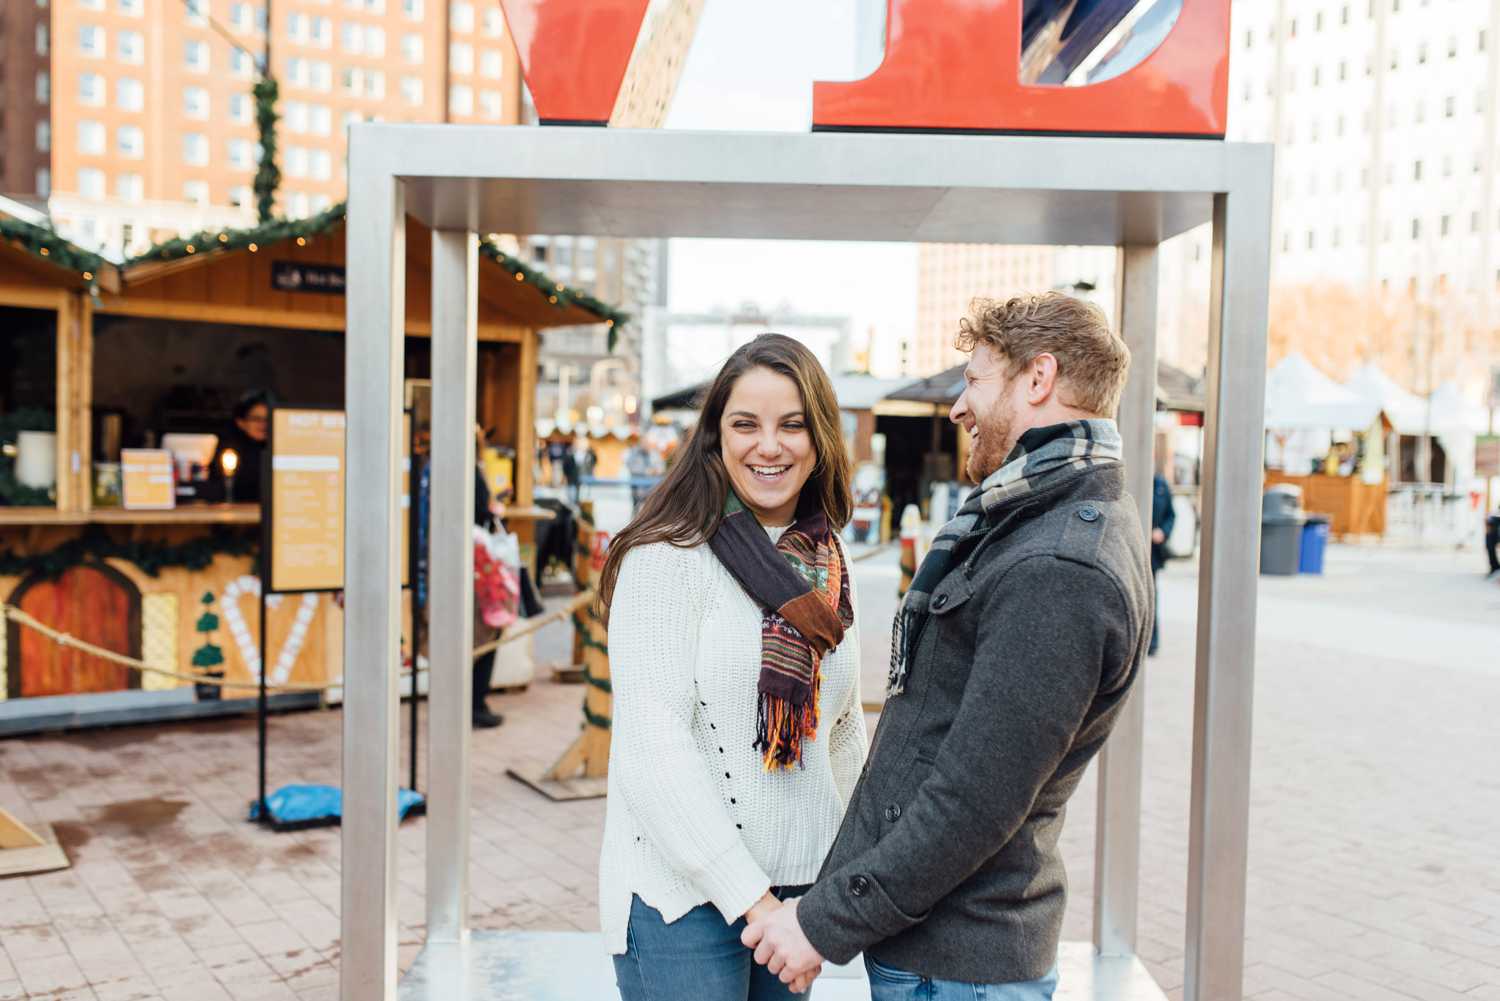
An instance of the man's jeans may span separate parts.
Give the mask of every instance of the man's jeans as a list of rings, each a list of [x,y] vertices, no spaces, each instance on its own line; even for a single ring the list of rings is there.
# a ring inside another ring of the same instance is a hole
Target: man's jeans
[[[743,918],[729,925],[713,905],[700,905],[668,925],[657,911],[635,896],[632,901],[625,954],[613,957],[621,1001],[782,1001],[809,998],[816,989],[802,995],[793,995],[788,986],[755,962],[752,951],[739,940],[746,924]],[[808,887],[778,888],[771,890],[780,899],[801,895]]]
[[[953,981],[935,980],[885,966],[866,956],[865,962],[870,981],[872,1001],[1051,1001],[1058,982],[1058,972],[1056,967],[1044,977],[1034,981],[999,984],[978,984]]]

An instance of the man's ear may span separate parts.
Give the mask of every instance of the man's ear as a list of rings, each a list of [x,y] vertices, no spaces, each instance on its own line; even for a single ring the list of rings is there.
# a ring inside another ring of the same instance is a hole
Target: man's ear
[[[1042,406],[1055,394],[1057,386],[1058,363],[1056,357],[1049,353],[1042,353],[1030,362],[1027,386],[1027,402],[1034,406]]]

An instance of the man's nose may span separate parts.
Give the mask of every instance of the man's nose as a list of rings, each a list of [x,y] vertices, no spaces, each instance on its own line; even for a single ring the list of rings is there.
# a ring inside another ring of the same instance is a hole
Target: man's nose
[[[967,414],[966,399],[966,394],[961,394],[950,410],[949,417],[950,421],[955,424],[961,424],[964,418]]]

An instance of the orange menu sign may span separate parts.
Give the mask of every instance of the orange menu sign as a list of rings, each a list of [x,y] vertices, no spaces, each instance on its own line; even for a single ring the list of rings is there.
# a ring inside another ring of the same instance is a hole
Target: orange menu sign
[[[271,474],[270,591],[274,592],[329,590],[344,587],[344,508],[345,414],[339,411],[277,409],[273,411]]]
[[[121,449],[122,479],[122,506],[134,510],[162,510],[175,508],[175,497],[172,454],[166,450],[144,449]]]

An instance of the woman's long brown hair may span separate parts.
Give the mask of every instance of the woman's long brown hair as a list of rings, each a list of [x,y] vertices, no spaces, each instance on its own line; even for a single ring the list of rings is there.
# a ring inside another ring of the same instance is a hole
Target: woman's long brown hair
[[[613,593],[624,558],[635,547],[663,541],[682,548],[704,544],[718,528],[728,496],[730,479],[721,454],[720,423],[731,391],[740,377],[754,368],[764,368],[793,380],[799,391],[816,458],[814,468],[802,490],[817,497],[833,531],[842,530],[852,515],[850,464],[843,441],[837,398],[827,374],[806,346],[785,335],[766,332],[737,350],[724,364],[703,398],[700,418],[664,479],[652,490],[631,522],[611,542],[599,583],[599,611],[606,624]]]

